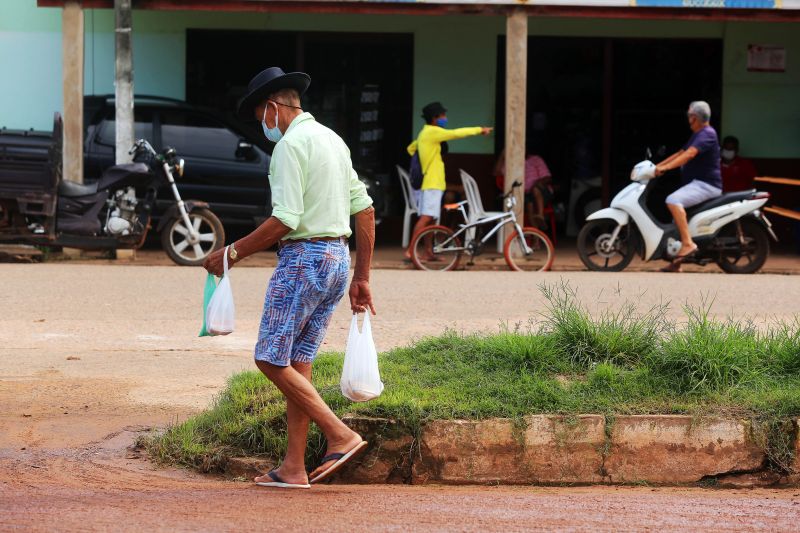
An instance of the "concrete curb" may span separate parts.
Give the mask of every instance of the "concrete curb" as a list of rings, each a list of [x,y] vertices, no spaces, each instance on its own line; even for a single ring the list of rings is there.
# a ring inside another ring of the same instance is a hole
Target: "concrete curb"
[[[337,482],[371,484],[397,483],[586,485],[595,484],[709,485],[737,487],[800,485],[800,475],[782,476],[768,469],[766,441],[750,421],[731,418],[699,418],[681,415],[645,415],[609,417],[588,414],[575,416],[533,415],[517,420],[499,418],[479,421],[439,420],[428,422],[417,432],[393,420],[348,416],[343,420],[371,443],[367,452],[334,478]],[[791,425],[791,440],[794,451],[794,472],[800,472],[800,425],[796,419]],[[246,468],[256,462],[232,458],[230,470],[240,476],[251,477]]]

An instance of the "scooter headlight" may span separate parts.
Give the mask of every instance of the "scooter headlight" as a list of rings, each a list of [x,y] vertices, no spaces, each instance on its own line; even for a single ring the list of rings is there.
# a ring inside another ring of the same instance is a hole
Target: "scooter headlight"
[[[631,181],[635,181],[637,182],[650,180],[655,178],[655,164],[648,160],[636,164],[631,172],[630,177]]]

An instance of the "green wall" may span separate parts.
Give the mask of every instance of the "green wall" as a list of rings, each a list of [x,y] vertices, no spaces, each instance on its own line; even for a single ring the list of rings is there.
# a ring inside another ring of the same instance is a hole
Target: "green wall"
[[[414,33],[414,75],[409,84],[416,110],[431,100],[440,100],[448,107],[452,126],[494,125],[497,39],[506,30],[503,17],[461,15],[424,17],[384,15],[324,15],[134,11],[134,76],[136,93],[185,97],[185,36],[187,28],[250,29],[301,31],[385,32]],[[530,18],[530,35],[617,37],[699,37],[724,39],[723,100],[722,114],[726,132],[740,136],[744,152],[753,157],[800,157],[800,24]],[[58,9],[36,7],[36,0],[1,0],[0,11],[0,126],[50,128],[53,111],[61,109],[61,17]],[[85,10],[85,93],[103,94],[113,92],[114,67],[113,14],[110,10]],[[746,73],[746,50],[749,43],[781,44],[787,47],[787,72],[782,74]],[[492,138],[475,137],[451,144],[453,152],[492,153]],[[412,118],[415,132],[422,124],[417,111]]]
[[[732,22],[564,19],[531,18],[529,22],[530,35],[559,36],[661,38],[717,38],[723,40],[723,109],[713,111],[722,114],[724,129],[722,135],[736,135],[740,139],[743,152],[751,157],[768,158],[800,158],[800,23],[754,23]],[[748,72],[746,66],[748,44],[769,44],[785,46],[787,51],[787,67],[785,73],[764,73]],[[690,72],[686,74],[686,84],[692,83]]]
[[[751,24],[731,23],[725,29],[723,74],[724,78],[723,107],[726,134],[735,134],[740,138],[743,152],[756,157],[800,157],[800,24]],[[787,53],[786,73],[769,73],[747,72],[747,44],[772,44],[785,46]]]

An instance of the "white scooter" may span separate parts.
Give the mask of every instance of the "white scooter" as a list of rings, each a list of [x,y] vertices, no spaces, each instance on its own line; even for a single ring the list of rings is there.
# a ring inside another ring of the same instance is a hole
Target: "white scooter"
[[[671,261],[682,247],[675,223],[664,224],[657,220],[648,209],[646,202],[654,181],[656,165],[648,159],[637,164],[629,175],[632,182],[614,197],[610,207],[597,211],[589,216],[578,236],[578,251],[584,266],[595,271],[620,271],[627,267],[637,252],[646,261],[658,259]],[[769,236],[778,241],[770,223],[760,209],[769,199],[769,193],[749,190],[740,192],[728,193],[687,209],[690,233],[698,248],[697,252],[684,262],[705,265],[714,261],[727,273],[754,273],[762,267],[769,254]]]

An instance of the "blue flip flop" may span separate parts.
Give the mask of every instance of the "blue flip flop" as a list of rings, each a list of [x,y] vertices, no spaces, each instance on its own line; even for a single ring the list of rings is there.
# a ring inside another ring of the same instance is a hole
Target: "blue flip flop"
[[[297,484],[287,483],[279,477],[279,476],[274,470],[266,474],[274,481],[268,482],[256,482],[256,485],[261,486],[274,488],[291,489],[309,489],[311,488],[310,484]]]
[[[359,453],[365,450],[368,444],[367,441],[362,440],[360,443],[355,446],[347,453],[332,453],[322,458],[321,465],[333,460],[337,461],[327,469],[310,481],[311,484],[317,483],[327,478],[338,470]]]

